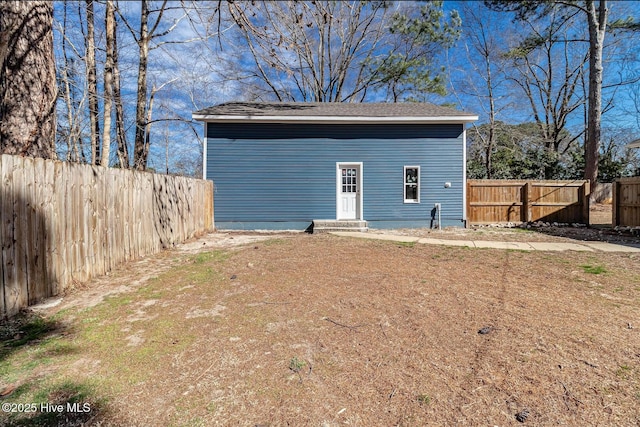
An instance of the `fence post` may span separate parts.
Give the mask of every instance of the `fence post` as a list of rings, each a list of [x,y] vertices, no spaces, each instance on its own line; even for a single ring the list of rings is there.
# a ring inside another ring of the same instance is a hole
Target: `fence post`
[[[521,217],[523,222],[527,223],[531,222],[530,196],[530,185],[531,185],[530,181],[526,181],[523,186],[522,203],[522,212]]]
[[[620,182],[617,180],[612,183],[612,226],[619,226],[619,210],[618,206],[619,202],[619,196]]]
[[[466,198],[465,203],[465,228],[469,228],[470,224],[470,218],[469,220],[470,210],[470,200],[471,182],[467,179],[466,186],[466,190],[465,194]]]
[[[583,185],[582,209],[582,214],[584,223],[588,226],[590,223],[590,181],[586,180]]]

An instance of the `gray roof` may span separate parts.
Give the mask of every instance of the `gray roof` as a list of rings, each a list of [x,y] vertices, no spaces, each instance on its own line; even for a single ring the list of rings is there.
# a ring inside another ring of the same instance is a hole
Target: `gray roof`
[[[193,115],[193,119],[211,122],[228,121],[278,121],[282,122],[319,121],[342,122],[394,122],[398,121],[407,122],[470,122],[478,119],[477,115],[452,108],[439,106],[428,103],[314,103],[292,102],[285,103],[247,102],[231,102],[214,106],[197,111]]]

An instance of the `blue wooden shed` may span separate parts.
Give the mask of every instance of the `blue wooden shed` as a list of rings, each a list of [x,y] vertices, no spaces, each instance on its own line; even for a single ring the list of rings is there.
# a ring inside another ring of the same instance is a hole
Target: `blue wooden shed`
[[[439,216],[442,226],[464,226],[466,219],[465,204],[466,154],[465,125],[478,119],[477,115],[427,103],[273,103],[231,102],[193,112],[193,119],[204,122],[205,129],[203,177],[213,181],[215,186],[214,205],[216,228],[223,229],[295,229],[355,227],[364,230],[368,228],[431,227]]]

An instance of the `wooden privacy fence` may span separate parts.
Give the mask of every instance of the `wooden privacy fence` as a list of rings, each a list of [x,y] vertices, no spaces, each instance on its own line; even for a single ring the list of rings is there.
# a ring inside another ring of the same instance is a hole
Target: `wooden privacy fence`
[[[467,224],[517,223],[541,221],[549,222],[589,224],[589,181],[545,181],[523,180],[467,180]]]
[[[614,182],[612,191],[613,201],[612,224],[615,226],[640,226],[640,177],[630,177],[628,178],[620,178]]]
[[[0,242],[1,246],[0,283],[0,314],[4,317],[10,316],[43,298],[58,294],[75,281],[81,282],[110,271],[122,262],[157,252],[164,248],[185,240],[198,233],[213,229],[213,185],[210,181],[39,159],[2,155],[0,159]]]

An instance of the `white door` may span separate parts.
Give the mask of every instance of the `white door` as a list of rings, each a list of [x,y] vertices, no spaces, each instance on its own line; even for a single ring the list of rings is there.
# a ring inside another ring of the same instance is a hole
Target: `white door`
[[[360,177],[360,166],[351,164],[349,165],[340,165],[338,173],[338,220],[354,220],[359,218],[360,190],[361,186]]]

